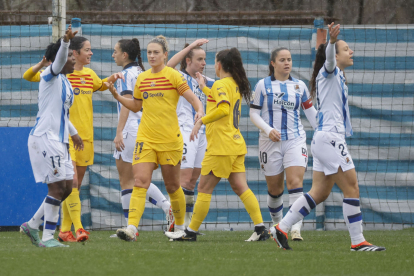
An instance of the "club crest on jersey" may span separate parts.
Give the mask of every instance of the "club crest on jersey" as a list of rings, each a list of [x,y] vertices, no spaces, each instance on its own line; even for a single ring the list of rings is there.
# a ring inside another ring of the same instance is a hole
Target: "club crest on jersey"
[[[73,91],[75,95],[79,95],[80,93],[80,89],[79,88],[75,88]]]
[[[143,98],[146,99],[148,98],[148,92],[144,92],[143,94]]]
[[[87,83],[86,82],[85,78],[80,78],[80,82],[83,84]]]
[[[300,89],[299,85],[296,84],[294,87],[295,91],[295,93],[300,93]]]
[[[154,81],[152,82],[151,82],[150,86],[153,87],[157,86],[156,85],[156,82]]]

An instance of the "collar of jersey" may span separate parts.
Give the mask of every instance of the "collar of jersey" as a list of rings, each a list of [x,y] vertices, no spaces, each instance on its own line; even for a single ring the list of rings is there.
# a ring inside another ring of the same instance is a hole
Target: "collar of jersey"
[[[132,62],[128,64],[122,69],[124,70],[131,67],[136,66],[138,66],[137,62]]]
[[[276,79],[273,73],[271,76],[271,81],[276,81]],[[291,80],[292,82],[292,78],[290,74],[288,80]]]

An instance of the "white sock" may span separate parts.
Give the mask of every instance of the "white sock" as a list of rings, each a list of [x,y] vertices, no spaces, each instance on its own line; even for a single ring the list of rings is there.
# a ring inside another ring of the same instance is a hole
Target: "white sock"
[[[165,214],[168,214],[171,205],[164,195],[160,190],[155,184],[151,183],[147,191],[146,198],[149,202],[157,206],[158,207],[162,208]]]
[[[288,212],[279,224],[279,228],[283,231],[287,233],[291,228],[293,224],[294,224],[301,220],[310,213],[310,211],[316,207],[316,205],[312,197],[308,194],[304,194],[304,195],[298,198],[291,207]]]
[[[136,226],[132,225],[128,225],[127,228],[128,229],[132,230],[135,235],[136,235],[136,234],[138,231]]]
[[[360,208],[360,200],[355,198],[345,198],[343,201],[343,214],[351,239],[352,245],[356,245],[360,243],[366,241],[363,235],[362,220],[362,214]]]
[[[59,216],[59,210],[61,202],[61,201],[52,197],[48,195],[45,200],[44,205],[44,221],[45,219],[42,241],[47,241],[54,238],[54,235]]]
[[[121,191],[121,202],[125,219],[128,225],[128,221],[129,207],[130,201],[133,189],[125,189]]]
[[[294,189],[288,190],[289,194],[289,206],[292,206],[295,201],[303,195],[303,188],[298,188]],[[302,220],[301,220],[291,226],[291,231],[300,231],[301,229],[302,224]]]
[[[282,193],[278,195],[271,195],[269,191],[268,193],[267,200],[268,207],[273,223],[273,224],[277,224],[282,220],[283,216],[283,190]]]
[[[39,208],[35,214],[32,218],[28,223],[29,227],[33,229],[37,229],[38,230],[40,225],[43,223],[44,219],[44,208],[45,200],[44,200]]]
[[[185,196],[186,204],[186,210],[185,221],[184,225],[187,226],[190,224],[193,212],[194,204],[194,190],[190,190],[188,189],[182,188]]]

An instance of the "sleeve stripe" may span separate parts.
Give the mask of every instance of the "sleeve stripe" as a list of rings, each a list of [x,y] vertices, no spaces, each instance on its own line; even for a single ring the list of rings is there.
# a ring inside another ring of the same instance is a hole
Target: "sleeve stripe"
[[[225,100],[220,101],[217,105],[217,106],[221,104],[222,103],[226,103],[230,105],[230,102]]]
[[[136,100],[142,101],[142,99],[139,99],[135,97],[132,97]]]
[[[260,110],[262,109],[262,106],[254,105],[255,104],[250,104],[250,108],[252,108]]]
[[[120,93],[121,96],[128,95],[133,95],[133,91],[129,90],[125,90]]]
[[[187,85],[189,84],[184,83],[178,87],[177,90],[181,96],[185,91],[186,91],[190,89],[191,88]]]

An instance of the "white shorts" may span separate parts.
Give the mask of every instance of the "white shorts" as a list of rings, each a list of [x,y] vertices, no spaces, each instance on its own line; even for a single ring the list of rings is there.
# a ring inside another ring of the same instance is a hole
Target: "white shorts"
[[[28,145],[29,155],[36,183],[41,182],[48,184],[64,180],[73,180],[74,170],[68,150],[68,144],[48,139],[46,133],[39,137],[30,135],[28,141]]]
[[[190,142],[190,137],[191,133],[190,131],[186,131],[181,128],[181,131],[183,138],[184,143],[182,160],[181,165],[181,169],[194,168],[201,168],[201,163],[204,157],[207,145],[206,135],[199,133],[197,139],[196,137],[194,141]]]
[[[346,171],[355,168],[351,155],[349,153],[345,139],[345,135],[333,132],[317,131],[314,135],[312,142],[311,147],[313,158],[313,170],[315,171],[324,172],[325,175],[329,175],[337,173],[340,166],[342,169],[342,171]]]
[[[262,172],[267,176],[272,176],[277,175],[283,172],[285,168],[293,166],[298,166],[307,168],[308,156],[306,142],[306,136],[293,139],[278,142],[274,142],[267,138],[259,138],[259,158]]]
[[[132,165],[133,154],[135,146],[135,144],[137,136],[131,135],[133,134],[125,133],[127,134],[123,134],[123,137],[125,148],[120,152],[115,149],[113,156],[114,158],[118,160],[122,157],[122,160],[125,162],[131,163]]]

